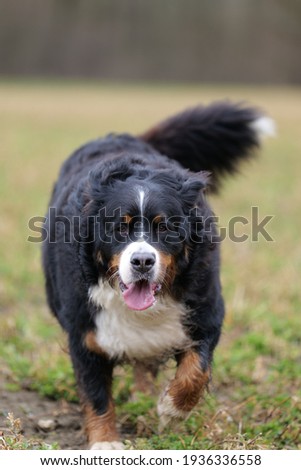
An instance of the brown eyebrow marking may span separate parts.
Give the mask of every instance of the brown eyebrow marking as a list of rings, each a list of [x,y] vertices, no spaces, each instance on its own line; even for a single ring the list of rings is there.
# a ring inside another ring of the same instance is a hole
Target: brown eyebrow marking
[[[133,218],[133,217],[127,214],[126,213],[123,217],[123,222],[129,224],[130,224]]]
[[[165,221],[165,217],[166,219],[165,215],[161,214],[160,214],[156,216],[155,216],[153,220],[153,223],[158,224]]]

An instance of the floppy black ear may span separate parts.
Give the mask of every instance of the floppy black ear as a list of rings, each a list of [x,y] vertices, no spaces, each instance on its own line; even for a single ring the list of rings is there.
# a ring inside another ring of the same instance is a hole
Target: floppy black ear
[[[198,200],[200,194],[205,192],[208,184],[210,173],[203,171],[201,172],[192,174],[188,178],[183,184],[181,191],[181,197],[186,206],[190,208],[194,206]]]

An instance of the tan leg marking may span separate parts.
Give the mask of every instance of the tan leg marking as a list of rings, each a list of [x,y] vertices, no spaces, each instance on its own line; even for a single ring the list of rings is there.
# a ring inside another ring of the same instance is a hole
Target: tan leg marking
[[[182,353],[180,357],[175,377],[170,383],[161,397],[158,404],[158,413],[160,417],[160,431],[174,418],[187,418],[190,412],[199,401],[210,379],[210,370],[203,371],[201,367],[199,354],[196,351],[190,350],[189,351]]]
[[[87,436],[90,449],[97,450],[124,449],[124,445],[120,442],[120,437],[116,428],[116,423],[114,406],[112,398],[110,398],[107,411],[103,415],[98,415],[90,404],[82,394],[83,409],[85,424],[85,431]],[[99,355],[105,355],[102,349],[97,343],[94,331],[89,331],[84,338],[84,343],[88,350]]]
[[[209,381],[210,377],[209,371],[203,371],[200,362],[201,362],[199,354],[196,352],[191,350],[184,353],[180,356],[179,363],[175,377],[170,384],[168,392],[173,402],[175,407],[181,411],[191,411],[194,406],[198,403]]]
[[[85,428],[90,448],[94,446],[94,448],[99,448],[103,444],[104,448],[114,448],[107,443],[114,443],[114,447],[119,442],[121,449],[120,437],[117,431],[116,427],[114,406],[111,399],[109,403],[108,410],[104,414],[100,415],[97,414],[90,404],[84,402],[84,408],[83,408],[85,420]]]
[[[96,354],[100,355],[107,356],[107,355],[102,349],[97,342],[95,332],[92,330],[91,329],[86,335],[84,339],[84,343],[88,350],[95,353]]]

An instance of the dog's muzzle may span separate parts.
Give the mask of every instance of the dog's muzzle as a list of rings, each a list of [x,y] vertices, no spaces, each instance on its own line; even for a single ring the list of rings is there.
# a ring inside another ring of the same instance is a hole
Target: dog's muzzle
[[[145,310],[153,305],[156,301],[155,295],[161,290],[161,285],[158,281],[159,270],[159,254],[156,249],[144,241],[130,243],[121,256],[119,269],[120,281],[119,285],[125,302],[130,309],[140,311]]]

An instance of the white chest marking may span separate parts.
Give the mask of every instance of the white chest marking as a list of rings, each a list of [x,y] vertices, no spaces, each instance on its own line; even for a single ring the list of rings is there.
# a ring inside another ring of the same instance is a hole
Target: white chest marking
[[[180,320],[186,313],[184,307],[169,297],[158,299],[157,303],[146,311],[141,312],[133,311],[126,306],[121,295],[117,292],[106,282],[100,280],[98,285],[91,287],[89,291],[90,301],[102,308],[96,317],[96,339],[100,347],[112,358],[144,359],[160,357],[169,352],[186,349],[191,345],[191,341],[186,334]]]

